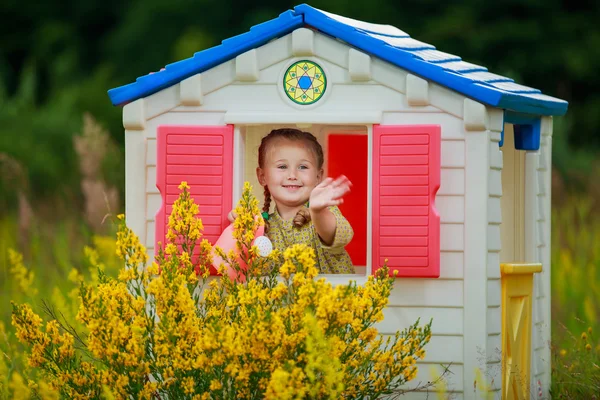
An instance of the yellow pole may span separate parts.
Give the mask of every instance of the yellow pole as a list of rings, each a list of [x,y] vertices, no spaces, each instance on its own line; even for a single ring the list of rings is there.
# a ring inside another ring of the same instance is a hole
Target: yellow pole
[[[542,271],[542,265],[537,263],[505,263],[501,266],[502,308],[502,399],[509,400],[526,400],[530,398],[531,324],[533,297],[533,274]]]

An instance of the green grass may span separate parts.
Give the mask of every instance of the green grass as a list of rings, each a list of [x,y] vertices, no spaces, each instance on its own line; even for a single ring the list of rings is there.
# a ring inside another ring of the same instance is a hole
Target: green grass
[[[83,245],[91,242],[91,235],[82,223],[74,220],[62,222],[53,227],[42,224],[33,224],[33,229],[26,239],[19,240],[19,226],[15,217],[10,216],[0,220],[0,299],[2,306],[0,310],[0,319],[6,323],[10,321],[11,308],[8,306],[11,299],[18,302],[36,300],[30,298],[30,293],[22,293],[19,287],[10,273],[8,250],[13,249],[21,252],[24,256],[24,264],[35,274],[35,285],[38,291],[36,299],[49,298],[54,288],[66,289],[69,282],[67,278],[73,268],[81,268],[83,260]],[[26,244],[20,243],[26,240]]]
[[[552,218],[552,342],[553,353],[552,372],[552,390],[553,398],[566,399],[592,399],[600,393],[600,342],[597,337],[600,332],[600,216],[598,212],[600,204],[595,204],[591,197],[575,196],[568,198],[560,207],[554,206]]]
[[[0,219],[0,319],[6,326],[10,325],[10,316],[11,312],[10,301],[21,302],[28,302],[34,306],[39,306],[42,300],[61,300],[57,293],[61,293],[64,297],[64,301],[68,301],[68,295],[77,285],[69,279],[69,275],[74,269],[85,276],[89,275],[87,259],[84,252],[84,246],[92,246],[96,248],[110,271],[116,274],[119,265],[119,261],[114,253],[114,235],[104,236],[97,236],[92,233],[83,222],[75,218],[66,220],[56,224],[33,223],[31,231],[27,236],[20,239],[18,220],[13,215]],[[34,275],[34,287],[37,293],[34,297],[31,292],[24,293],[10,272],[9,249],[15,250],[23,254],[24,264]]]
[[[600,307],[600,217],[594,207],[598,208],[590,198],[580,197],[572,197],[561,208],[555,207],[552,218],[552,297],[554,302],[553,317],[572,330],[585,330],[590,326],[598,326]],[[562,331],[560,325],[557,330]]]

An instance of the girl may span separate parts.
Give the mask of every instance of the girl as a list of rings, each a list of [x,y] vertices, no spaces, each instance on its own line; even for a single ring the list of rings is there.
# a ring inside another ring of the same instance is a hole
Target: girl
[[[256,170],[258,181],[264,188],[264,203],[262,216],[265,220],[265,231],[275,248],[282,252],[291,245],[302,243],[309,245],[314,249],[316,257],[316,265],[322,274],[355,273],[352,261],[344,248],[353,237],[353,230],[336,205],[343,203],[343,196],[350,192],[351,182],[343,175],[336,179],[328,178],[322,180],[324,159],[322,147],[312,134],[295,129],[278,129],[272,131],[262,139],[258,152],[258,166]],[[271,200],[275,201],[275,211],[269,215]]]

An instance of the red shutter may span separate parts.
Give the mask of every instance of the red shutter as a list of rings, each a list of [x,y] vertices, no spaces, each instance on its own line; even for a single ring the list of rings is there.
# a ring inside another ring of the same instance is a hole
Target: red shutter
[[[346,175],[353,185],[351,192],[344,197],[344,203],[339,206],[340,210],[352,227],[354,234],[352,241],[345,247],[355,266],[366,266],[367,218],[367,198],[368,176],[368,135],[333,133],[328,135],[327,158],[329,176],[334,178],[342,174]]]
[[[440,219],[435,206],[435,196],[440,184],[440,161],[441,131],[438,125],[401,126],[388,126],[374,125],[373,130],[373,168],[372,251],[373,257],[372,268],[374,273],[387,258],[391,273],[398,271],[398,277],[440,277]]]
[[[233,162],[233,125],[225,126],[162,126],[158,128],[157,145],[157,173],[156,182],[162,198],[162,204],[156,216],[155,249],[159,241],[165,243],[168,220],[174,202],[180,194],[178,187],[182,181],[187,181],[191,195],[199,206],[199,215],[202,220],[204,228],[203,237],[214,244],[228,224],[227,215],[232,208]],[[217,271],[211,271],[214,275]]]

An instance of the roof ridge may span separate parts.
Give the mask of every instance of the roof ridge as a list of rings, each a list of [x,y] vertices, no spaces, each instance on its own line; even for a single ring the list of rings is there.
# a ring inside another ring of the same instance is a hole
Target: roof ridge
[[[365,22],[334,14],[303,4],[301,4],[273,19],[251,27],[249,31],[223,40],[217,46],[197,52],[191,57],[168,65],[161,71],[140,77],[133,83],[109,90],[108,94],[114,105],[123,105],[140,98],[145,97],[178,83],[186,78],[214,67],[252,49],[263,45],[269,41],[287,34],[300,27],[310,26],[322,33],[341,40],[351,46],[403,69],[488,105],[518,112],[540,115],[564,115],[568,105],[566,101],[543,95],[540,90],[521,85],[508,78],[489,72],[486,67],[463,61],[461,57],[440,51],[436,47],[413,38],[407,33],[394,26]]]

